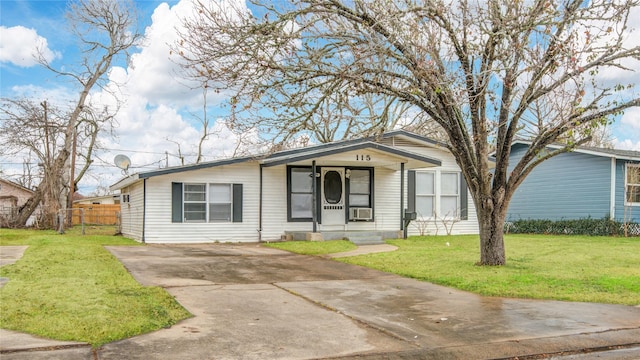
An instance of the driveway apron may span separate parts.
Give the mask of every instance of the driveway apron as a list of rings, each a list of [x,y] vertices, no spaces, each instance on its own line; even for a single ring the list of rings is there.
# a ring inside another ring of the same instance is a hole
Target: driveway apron
[[[621,346],[628,352],[640,351],[640,308],[627,306],[481,297],[469,293],[316,257],[297,255],[256,245],[150,245],[139,247],[107,247],[141,284],[165,287],[194,316],[166,329],[105,345],[97,351],[98,359],[303,359],[352,357],[378,359],[460,358],[469,359],[505,358],[541,354],[557,354]]]

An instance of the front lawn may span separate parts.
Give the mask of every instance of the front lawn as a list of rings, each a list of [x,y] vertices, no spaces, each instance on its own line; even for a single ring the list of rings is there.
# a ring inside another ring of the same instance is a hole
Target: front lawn
[[[163,289],[158,287],[145,287],[136,282],[117,259],[104,249],[103,245],[123,245],[138,246],[136,242],[118,236],[100,235],[79,235],[79,230],[75,228],[62,235],[52,231],[14,230],[0,229],[0,245],[29,245],[22,258],[17,263],[0,268],[0,276],[11,279],[0,290],[0,327],[59,340],[88,342],[96,347],[109,342],[152,331],[169,326],[191,315]]]
[[[436,236],[414,237],[404,240],[391,240],[387,242],[400,247],[397,251],[336,259],[343,262],[360,265],[384,271],[490,296],[496,296],[640,305],[640,238],[606,237],[526,235],[505,235],[507,265],[500,267],[483,267],[474,265],[479,259],[479,236]]]

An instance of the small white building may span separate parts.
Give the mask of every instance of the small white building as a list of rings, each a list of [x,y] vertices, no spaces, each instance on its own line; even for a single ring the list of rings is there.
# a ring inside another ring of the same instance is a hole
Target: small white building
[[[452,220],[454,234],[478,234],[474,205],[461,172],[453,157],[442,143],[408,132],[399,130],[386,133],[380,137],[341,141],[258,156],[242,157],[142,172],[123,178],[111,187],[111,191],[120,190],[122,232],[125,236],[148,243],[254,242],[288,239],[349,239],[355,242],[368,242],[418,233],[418,226],[406,225],[405,213],[415,213],[425,226],[421,232],[435,234],[438,221],[447,218]]]

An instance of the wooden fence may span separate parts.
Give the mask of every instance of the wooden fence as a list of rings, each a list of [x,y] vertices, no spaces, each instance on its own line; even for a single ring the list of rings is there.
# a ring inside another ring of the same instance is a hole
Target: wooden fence
[[[77,225],[81,224],[81,217],[82,211],[75,209],[84,209],[84,224],[105,225],[118,225],[118,215],[120,211],[120,204],[73,204],[72,221],[73,225]]]

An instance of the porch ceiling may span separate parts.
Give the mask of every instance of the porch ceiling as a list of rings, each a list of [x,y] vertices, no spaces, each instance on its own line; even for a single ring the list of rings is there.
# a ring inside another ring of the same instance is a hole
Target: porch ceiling
[[[267,158],[261,161],[262,165],[267,167],[285,164],[292,165],[310,165],[314,159],[317,166],[338,166],[383,167],[399,171],[403,162],[405,169],[410,169],[432,167],[442,165],[440,160],[394,147],[392,147],[372,142],[361,143],[332,148],[315,149],[307,150],[303,149],[299,152],[280,157]]]

